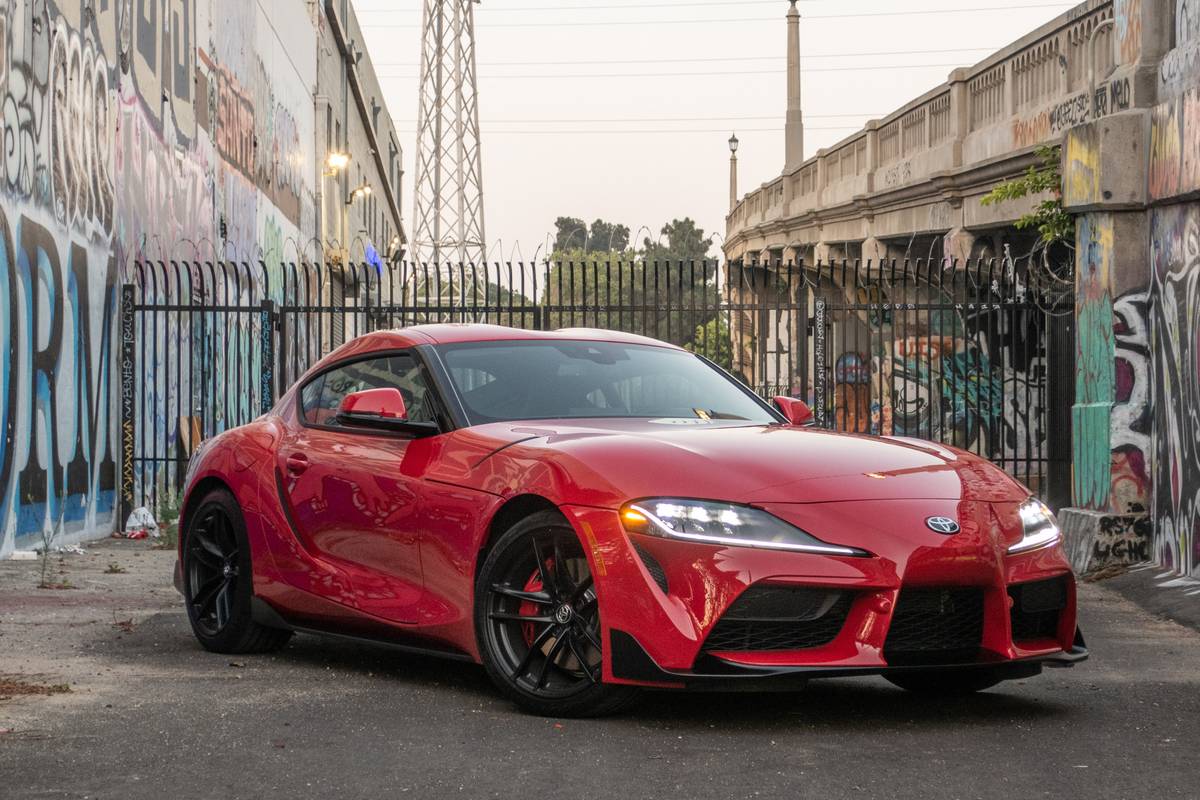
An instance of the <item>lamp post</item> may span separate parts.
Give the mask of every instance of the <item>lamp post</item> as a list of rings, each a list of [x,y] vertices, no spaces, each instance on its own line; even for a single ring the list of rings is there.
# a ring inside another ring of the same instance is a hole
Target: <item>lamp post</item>
[[[348,240],[349,236],[349,216],[350,210],[355,201],[369,196],[372,192],[372,188],[368,182],[364,182],[351,191],[345,202],[343,209],[343,218],[342,223],[344,240]],[[349,267],[350,250],[348,241],[343,241],[344,254],[343,263],[344,267]]]
[[[322,258],[326,257],[325,249],[328,245],[325,228],[327,223],[326,194],[324,187],[325,180],[339,176],[341,172],[347,168],[351,159],[349,154],[339,151],[331,151],[327,156],[325,168],[322,172],[320,199],[321,203],[320,214],[320,233],[322,249]],[[343,240],[345,235],[343,230],[342,235]]]
[[[728,141],[729,147],[731,153],[730,164],[730,211],[737,205],[737,152],[739,145],[739,141],[734,133]]]

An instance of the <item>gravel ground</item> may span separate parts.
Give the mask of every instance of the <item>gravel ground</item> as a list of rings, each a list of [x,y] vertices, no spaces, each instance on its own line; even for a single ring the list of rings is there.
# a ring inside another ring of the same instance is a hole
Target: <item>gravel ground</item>
[[[516,797],[663,798],[817,797],[826,798],[1200,798],[1200,633],[1149,614],[1104,585],[1083,585],[1080,616],[1094,658],[1074,670],[1056,670],[966,699],[932,702],[902,693],[878,678],[814,682],[801,694],[653,694],[625,717],[595,721],[553,720],[522,715],[493,692],[480,668],[310,637],[298,637],[279,655],[230,658],[203,652],[194,641],[169,576],[174,555],[141,542],[107,541],[52,561],[56,576],[77,589],[38,589],[39,563],[0,561],[0,699],[0,753],[0,798]]]

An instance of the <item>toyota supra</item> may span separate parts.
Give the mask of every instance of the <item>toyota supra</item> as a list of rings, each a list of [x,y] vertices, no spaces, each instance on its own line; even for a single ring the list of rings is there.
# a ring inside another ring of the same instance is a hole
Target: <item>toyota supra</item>
[[[261,418],[201,443],[187,466],[175,578],[194,634],[204,648],[226,654],[281,649],[296,632],[340,635],[481,664],[500,691],[530,712],[557,716],[596,716],[624,709],[642,689],[787,688],[822,677],[878,675],[911,692],[950,694],[972,692],[1084,660],[1089,655],[1076,623],[1076,586],[1054,515],[1031,491],[982,457],[928,440],[838,433],[813,426],[813,411],[799,399],[765,401],[707,358],[650,338],[601,330],[526,331],[486,325],[429,325],[369,334],[345,344],[315,365]]]

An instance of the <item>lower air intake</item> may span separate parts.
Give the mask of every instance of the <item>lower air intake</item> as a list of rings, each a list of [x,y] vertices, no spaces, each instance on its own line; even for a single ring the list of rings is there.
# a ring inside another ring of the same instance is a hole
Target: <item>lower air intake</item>
[[[1067,578],[1060,577],[1053,579],[1009,586],[1008,592],[1013,601],[1010,614],[1013,642],[1031,641],[1042,639],[1054,639],[1058,637],[1060,614],[1067,604]]]
[[[809,649],[827,645],[835,639],[845,623],[853,598],[851,593],[836,590],[767,586],[749,588],[730,606],[709,635],[704,646],[704,651],[746,652],[783,651]]]
[[[884,656],[890,665],[938,664],[971,662],[978,658],[982,642],[984,611],[984,593],[981,588],[957,587],[953,588],[905,589],[900,593],[885,643]]]

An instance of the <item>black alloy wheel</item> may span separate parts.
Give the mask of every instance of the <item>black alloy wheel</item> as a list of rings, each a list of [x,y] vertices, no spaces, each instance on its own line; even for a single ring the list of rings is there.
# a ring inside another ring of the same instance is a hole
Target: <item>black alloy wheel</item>
[[[208,636],[217,636],[227,627],[232,617],[233,603],[239,579],[239,547],[230,521],[219,505],[211,504],[202,509],[203,514],[197,518],[188,538],[187,562],[188,566],[187,582],[191,615],[195,625]]]
[[[482,566],[476,589],[476,627],[481,656],[492,680],[521,706],[540,714],[555,716],[594,716],[618,711],[635,693],[630,688],[602,684],[602,644],[597,590],[583,548],[573,529],[555,512],[541,512],[515,525],[497,543]]]
[[[187,520],[182,542],[183,590],[188,617],[197,640],[208,650],[223,653],[253,653],[273,651],[283,647],[291,637],[291,631],[265,627],[253,620],[252,608],[253,572],[248,540],[241,511],[234,497],[226,490],[215,490],[204,497]]]

